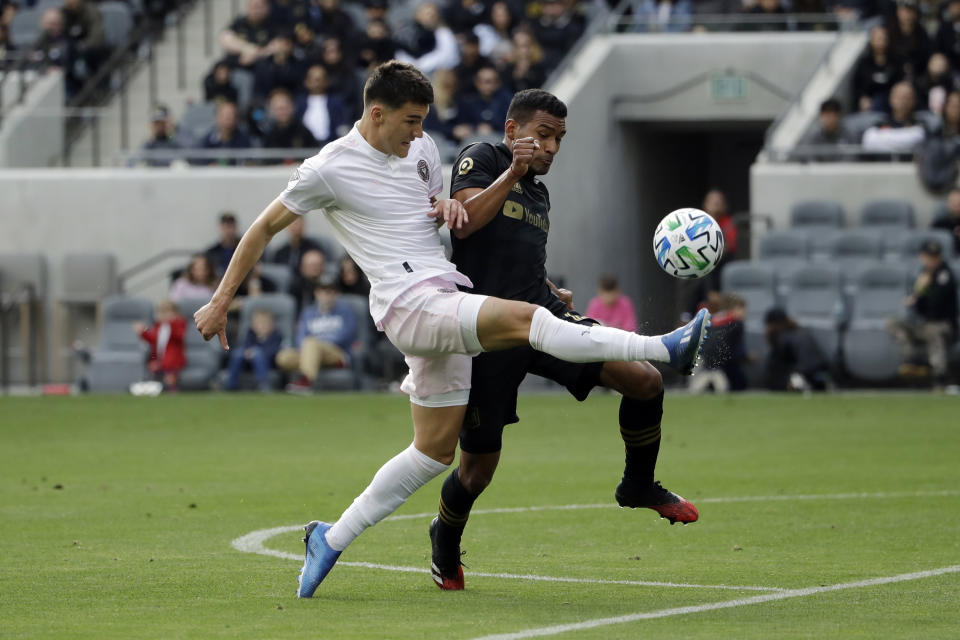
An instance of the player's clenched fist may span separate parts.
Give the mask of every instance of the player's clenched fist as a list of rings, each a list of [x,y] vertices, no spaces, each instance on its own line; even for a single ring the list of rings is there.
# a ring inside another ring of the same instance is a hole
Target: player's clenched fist
[[[514,140],[512,146],[513,157],[510,169],[514,174],[520,177],[524,176],[527,172],[533,160],[535,152],[539,149],[539,142],[532,137],[527,137]]]
[[[225,330],[227,317],[225,311],[216,306],[211,302],[200,308],[194,315],[195,324],[205,340],[209,340],[215,335],[219,337],[221,347],[226,350],[229,350]]]
[[[438,223],[442,222],[446,223],[449,229],[461,229],[464,223],[470,222],[466,209],[457,199],[446,199],[435,202],[433,209],[428,214],[429,217],[437,219]]]

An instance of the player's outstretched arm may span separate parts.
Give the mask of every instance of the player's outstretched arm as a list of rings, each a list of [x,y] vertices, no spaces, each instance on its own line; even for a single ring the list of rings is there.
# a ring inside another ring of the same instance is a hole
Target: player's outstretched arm
[[[533,137],[516,139],[512,142],[513,156],[511,166],[486,188],[464,188],[451,195],[463,204],[470,220],[458,229],[451,228],[451,232],[458,238],[465,238],[487,225],[499,212],[514,185],[526,174],[539,143]]]
[[[268,205],[243,235],[225,273],[210,302],[198,310],[194,316],[197,327],[206,341],[217,335],[223,348],[228,349],[225,331],[227,312],[236,291],[248,273],[262,255],[267,245],[275,234],[293,222],[297,216],[285,207],[278,198]]]

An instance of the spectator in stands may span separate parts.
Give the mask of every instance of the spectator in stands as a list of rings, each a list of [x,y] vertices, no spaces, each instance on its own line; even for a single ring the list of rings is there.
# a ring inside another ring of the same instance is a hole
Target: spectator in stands
[[[322,48],[321,62],[327,73],[328,91],[338,96],[343,103],[348,121],[352,123],[362,112],[362,87],[358,81],[354,64],[345,60],[340,40],[333,37],[328,37],[323,41]]]
[[[231,25],[220,34],[219,39],[220,45],[228,55],[227,61],[232,66],[238,66],[250,69],[256,62],[272,53],[271,44],[277,32],[277,26],[270,16],[270,6],[268,0],[247,0],[246,13],[235,19]]]
[[[729,212],[727,200],[724,193],[718,189],[712,189],[706,195],[703,202],[702,209],[713,217],[719,225],[724,236],[724,259],[717,271],[719,271],[723,264],[736,256],[738,245],[738,232],[735,222]]]
[[[741,391],[747,388],[747,380],[744,365],[748,359],[744,337],[744,320],[746,313],[745,300],[736,294],[714,292],[708,297],[707,306],[712,314],[711,338],[709,344],[705,341],[702,350],[702,363],[691,380],[688,388],[693,392],[700,392],[712,387],[714,392]]]
[[[168,107],[159,104],[153,111],[151,117],[151,132],[149,140],[144,144],[143,149],[148,151],[161,150],[174,150],[179,148],[173,137],[173,127],[170,120]],[[151,158],[145,163],[149,166],[170,166],[172,158]]]
[[[946,202],[946,210],[944,215],[937,218],[933,221],[932,227],[936,229],[941,229],[951,233],[954,239],[955,253],[960,254],[960,187],[954,187],[949,193]]]
[[[269,373],[275,368],[277,356],[280,350],[282,338],[276,328],[273,314],[267,310],[261,309],[253,312],[249,329],[238,349],[231,349],[224,388],[228,390],[236,390],[239,386],[239,377],[243,370],[253,370],[258,390],[263,391],[270,391]]]
[[[364,14],[368,23],[376,21],[388,22],[388,12],[389,6],[386,0],[364,0],[363,4],[364,10]]]
[[[511,90],[515,92],[527,89],[542,87],[546,79],[546,70],[543,64],[543,51],[530,30],[519,28],[513,34],[513,52],[507,70],[507,82]]]
[[[462,95],[475,92],[474,79],[479,68],[493,66],[487,57],[480,55],[479,38],[473,31],[461,33],[458,37],[460,48],[460,61],[455,70],[457,84],[462,90]]]
[[[298,99],[297,112],[305,127],[310,131],[316,142],[316,146],[321,147],[332,140],[345,134],[350,123],[346,108],[340,96],[329,92],[327,69],[318,63],[308,69],[304,83],[307,92]]]
[[[218,224],[219,240],[206,249],[205,253],[209,258],[217,274],[223,274],[228,266],[239,243],[240,237],[238,233],[236,216],[230,211],[221,212]]]
[[[869,49],[856,65],[853,82],[855,103],[860,111],[887,111],[890,91],[894,84],[903,79],[903,65],[892,54],[889,49],[889,38],[887,30],[882,26],[876,26],[870,31]]]
[[[286,88],[277,88],[270,94],[269,103],[269,119],[266,126],[266,130],[262,138],[263,146],[269,148],[298,149],[314,148],[318,147],[318,142],[308,128],[297,117],[292,96]],[[284,162],[289,164],[294,161],[289,159]],[[281,163],[279,159],[270,163]]]
[[[312,385],[320,370],[324,368],[344,368],[350,363],[352,346],[357,336],[358,318],[349,304],[340,300],[335,282],[331,279],[324,278],[315,282],[315,295],[316,303],[305,307],[299,316],[295,340],[296,349],[284,349],[277,357],[278,364],[287,371],[300,370],[301,378],[287,386],[289,390],[297,391],[308,390]]]
[[[502,129],[512,94],[503,88],[499,74],[493,66],[486,66],[477,71],[474,82],[476,94],[458,95],[456,123],[453,130],[454,138],[460,143],[473,135],[491,135]]]
[[[216,111],[216,124],[204,139],[201,146],[206,149],[246,149],[251,147],[252,143],[246,132],[239,128],[237,104],[227,101],[222,101],[217,104]],[[231,158],[222,158],[214,161],[208,161],[209,164],[234,165],[238,164],[238,160]]]
[[[174,282],[168,294],[169,299],[175,302],[187,299],[208,299],[212,296],[217,284],[217,276],[213,263],[208,252],[192,255],[189,265]]]
[[[922,364],[922,351],[924,347],[935,387],[941,387],[946,383],[948,350],[957,334],[957,318],[958,314],[957,283],[954,275],[942,258],[942,249],[938,241],[930,240],[921,247],[920,258],[922,269],[914,284],[913,293],[904,300],[904,305],[908,310],[907,318],[891,320],[890,329],[900,344],[903,352],[904,364],[901,368],[901,375],[908,377],[926,375],[926,369]]]
[[[534,35],[544,50],[545,64],[548,69],[553,69],[560,61],[566,53],[570,51],[582,34],[586,26],[581,16],[574,12],[572,1],[564,0],[545,0],[542,5],[540,18],[534,25]]]
[[[340,6],[340,0],[318,0],[320,11],[312,25],[317,34],[324,38],[331,37],[339,38],[342,43],[348,43],[353,41],[356,29],[352,19]]]
[[[637,324],[634,306],[631,300],[621,292],[617,279],[614,275],[605,274],[599,279],[597,295],[590,301],[585,312],[586,316],[596,319],[605,325],[631,332],[637,331]]]
[[[264,104],[275,89],[284,89],[292,94],[300,90],[304,79],[306,69],[293,55],[293,41],[290,33],[280,33],[271,43],[271,54],[256,63],[254,72],[255,76],[253,97],[255,104],[260,105]]]
[[[147,369],[163,382],[166,391],[176,391],[180,371],[186,366],[185,343],[186,322],[175,303],[169,299],[157,305],[154,324],[150,327],[140,322],[134,323],[133,329],[151,348]]]
[[[455,35],[452,30],[443,23],[436,5],[431,2],[424,2],[418,6],[414,18],[414,22],[407,28],[398,33],[398,44],[397,59],[414,65],[429,76],[438,69],[452,69],[459,63],[459,52]]]
[[[325,253],[318,248],[303,251],[301,257],[299,268],[293,280],[291,292],[296,301],[298,315],[303,308],[313,305],[315,283],[326,275],[327,261]]]
[[[915,79],[921,75],[927,67],[927,63],[932,51],[932,42],[924,27],[920,23],[920,10],[917,0],[897,0],[896,5],[895,19],[890,21],[888,29],[890,41],[890,51],[892,56],[900,60],[903,65],[904,77],[911,80]]]
[[[872,0],[830,0],[829,5],[835,15],[840,19],[845,20],[866,19],[875,16],[879,13],[879,8],[883,3]]]
[[[231,81],[231,69],[229,64],[225,61],[221,61],[216,63],[211,71],[204,79],[204,98],[206,102],[221,101],[225,101],[236,103],[238,99],[238,91]]]
[[[766,364],[766,380],[767,388],[774,391],[803,390],[826,390],[831,380],[828,363],[810,332],[800,327],[781,309],[775,308],[768,311],[765,316],[765,334],[769,349]]]
[[[457,113],[457,94],[458,84],[455,70],[441,69],[435,72],[433,76],[434,96],[434,101],[424,121],[423,128],[435,137],[441,137],[449,141],[453,141],[453,130]]]
[[[257,297],[264,294],[277,292],[278,288],[273,279],[263,275],[262,268],[262,262],[257,262],[254,266],[247,274],[237,289],[235,296],[231,304],[230,310],[239,311],[242,307],[245,299],[249,297]]]
[[[508,4],[502,0],[498,0],[491,5],[490,12],[490,24],[480,23],[473,30],[480,40],[480,51],[482,55],[486,56],[499,68],[505,65],[512,51],[512,35],[514,28],[514,21],[512,12]]]
[[[88,0],[64,0],[62,11],[65,32],[73,43],[76,56],[85,63],[87,76],[92,75],[106,57],[108,50],[105,39],[105,33],[102,15],[96,4]]]
[[[834,98],[830,98],[821,104],[819,115],[819,126],[809,133],[803,141],[803,145],[818,146],[829,146],[847,144],[857,144],[856,140],[847,132],[842,123],[842,112],[840,102]],[[825,153],[814,153],[813,158],[822,161],[837,160],[844,159],[839,155]]]
[[[892,112],[879,124],[869,128],[863,133],[862,146],[868,150],[898,153],[910,153],[922,143],[926,136],[925,127],[914,118],[916,100],[914,88],[909,82],[904,81],[897,84],[891,89],[889,101]]]
[[[367,24],[365,31],[358,46],[361,66],[371,69],[382,63],[395,58],[396,46],[390,28],[384,20],[370,20]]]
[[[692,7],[690,0],[633,0],[633,10],[635,18],[635,30],[641,32],[680,32],[689,31],[691,27]]]
[[[10,58],[14,48],[10,40],[10,26],[19,6],[14,2],[7,0],[0,0],[0,71],[6,67],[8,58]]]
[[[370,288],[370,284],[366,277],[354,261],[348,254],[344,254],[339,263],[339,271],[337,284],[340,292],[344,294],[360,295],[365,296],[369,295]]]
[[[939,115],[942,111],[947,96],[956,86],[956,80],[950,68],[949,59],[942,53],[933,53],[929,59],[926,71],[914,83],[917,90],[918,106]]]
[[[940,22],[934,41],[935,49],[949,57],[950,65],[953,69],[960,69],[960,0],[949,0]]]
[[[74,45],[66,35],[62,11],[55,8],[51,8],[44,11],[40,21],[41,32],[31,49],[29,57],[34,66],[44,71],[53,68],[58,68],[63,70],[68,95],[74,93],[79,87],[78,81],[73,72],[75,56]]]
[[[313,64],[320,62],[322,58],[322,49],[316,36],[312,28],[306,22],[297,22],[293,29],[293,55],[303,66],[307,67]]]
[[[960,135],[960,92],[956,91],[952,91],[947,94],[942,111],[941,116],[940,136],[944,138],[955,138]]]
[[[476,25],[489,22],[489,13],[485,3],[480,0],[455,0],[449,4],[444,12],[445,21],[455,34],[459,35],[472,32]]]
[[[742,31],[788,31],[788,25],[785,11],[779,0],[758,0],[754,5],[744,8],[744,13],[752,17],[763,18],[756,21],[752,20],[742,22],[738,29]]]
[[[317,242],[305,234],[305,216],[298,216],[287,228],[287,242],[276,250],[269,261],[273,263],[286,265],[295,276],[300,268],[302,256],[309,251],[319,251],[323,256],[323,250]]]

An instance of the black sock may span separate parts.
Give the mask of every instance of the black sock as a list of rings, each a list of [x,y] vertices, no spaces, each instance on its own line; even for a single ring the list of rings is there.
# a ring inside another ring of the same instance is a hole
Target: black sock
[[[657,396],[642,401],[624,396],[621,401],[619,415],[620,430],[625,446],[625,463],[624,478],[647,484],[653,483],[661,436],[660,424],[662,418],[664,394],[662,390]]]
[[[459,479],[459,466],[447,476],[442,486],[439,504],[438,533],[445,538],[445,542],[458,545],[474,502],[478,496],[471,494],[461,483]]]

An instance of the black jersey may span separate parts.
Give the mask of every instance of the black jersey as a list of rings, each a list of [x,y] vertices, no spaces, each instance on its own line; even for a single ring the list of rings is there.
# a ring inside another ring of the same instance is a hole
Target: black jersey
[[[468,276],[474,284],[473,293],[529,302],[547,307],[554,313],[561,313],[565,308],[546,283],[546,247],[549,228],[549,195],[545,186],[529,174],[515,184],[497,215],[485,226],[464,239],[458,239],[451,233],[453,249],[452,261],[460,272]],[[512,164],[512,153],[503,142],[497,144],[477,143],[464,148],[454,165],[451,186],[451,195],[465,188],[487,188]]]

